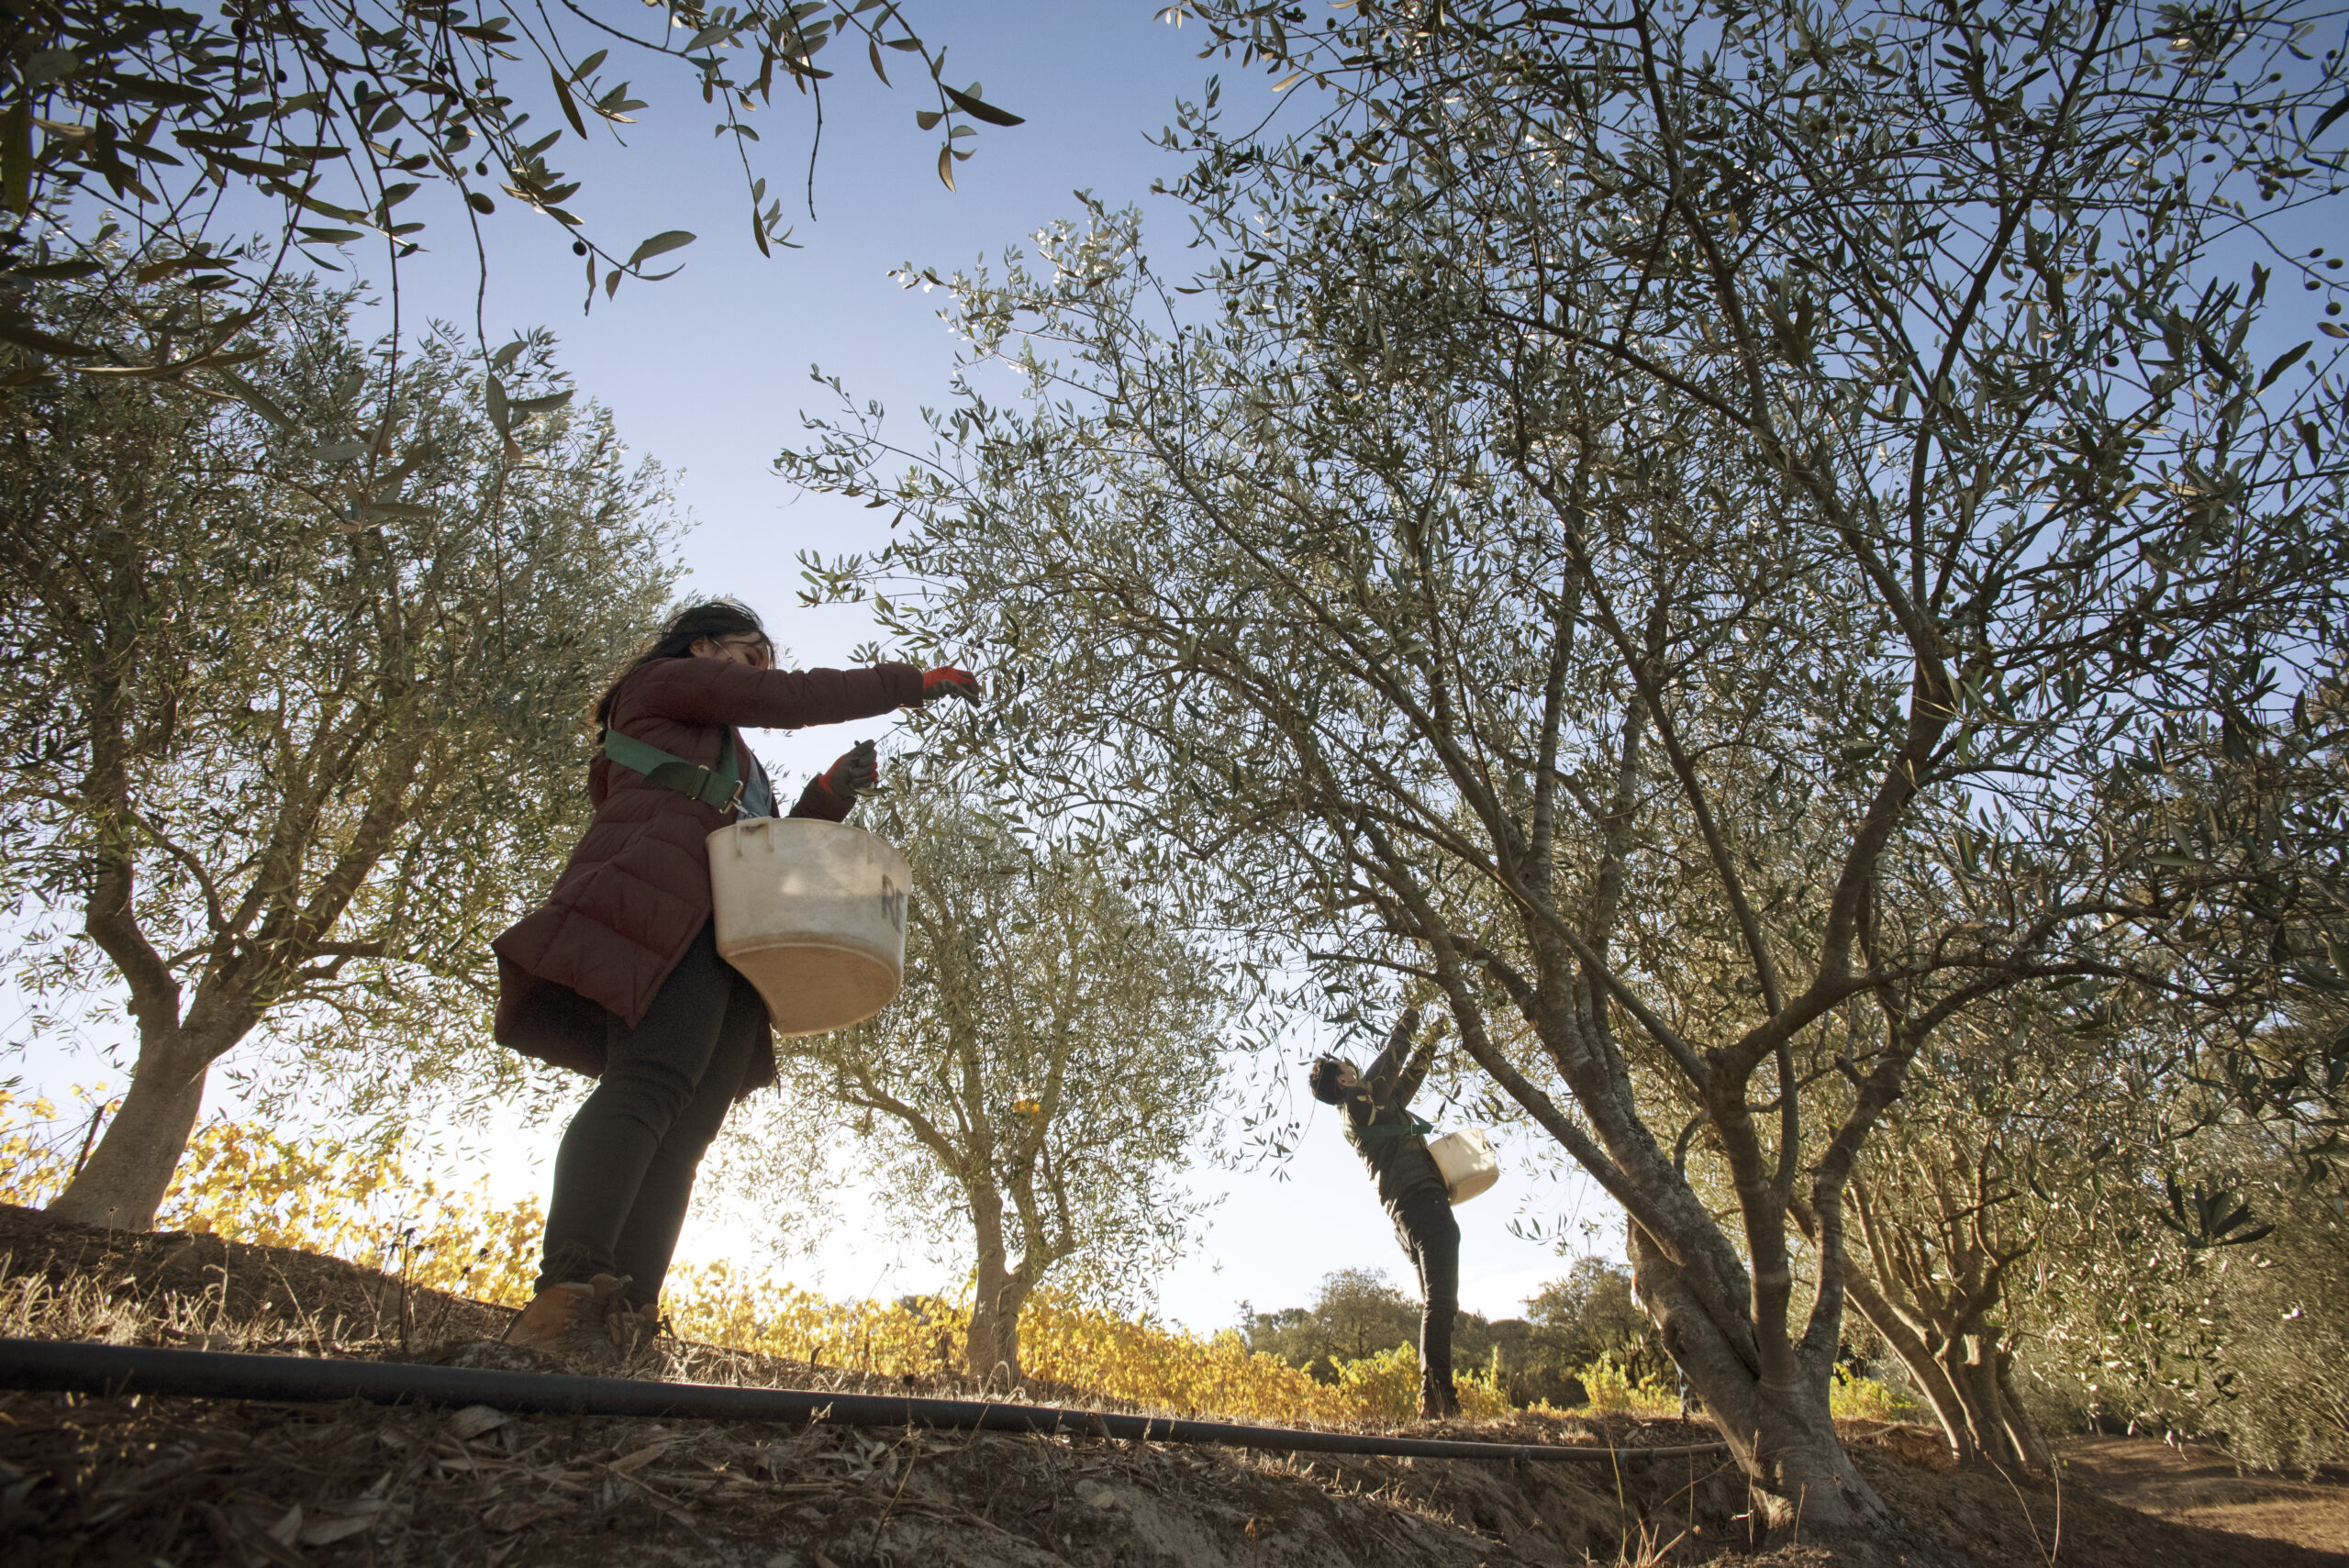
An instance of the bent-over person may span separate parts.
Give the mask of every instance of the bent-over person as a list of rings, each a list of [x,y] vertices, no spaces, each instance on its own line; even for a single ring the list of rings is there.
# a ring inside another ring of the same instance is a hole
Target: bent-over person
[[[1342,1130],[1371,1173],[1382,1202],[1418,1277],[1423,1302],[1420,1339],[1421,1415],[1428,1419],[1453,1416],[1458,1412],[1451,1360],[1451,1338],[1458,1308],[1459,1232],[1446,1184],[1427,1147],[1428,1125],[1407,1109],[1432,1063],[1436,1030],[1413,1048],[1420,1016],[1417,1006],[1406,1011],[1386,1045],[1364,1073],[1341,1057],[1321,1055],[1309,1069],[1308,1086],[1315,1098],[1343,1111]]]

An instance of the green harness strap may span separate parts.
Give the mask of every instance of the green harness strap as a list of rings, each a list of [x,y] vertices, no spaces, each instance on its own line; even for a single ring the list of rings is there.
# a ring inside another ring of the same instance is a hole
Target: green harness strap
[[[1379,1141],[1408,1137],[1423,1137],[1435,1129],[1432,1125],[1406,1111],[1401,1113],[1404,1118],[1403,1123],[1372,1124],[1358,1129],[1358,1134],[1364,1141]]]
[[[674,790],[702,803],[728,812],[739,807],[744,785],[733,756],[733,735],[729,727],[722,740],[716,769],[696,764],[614,729],[606,729],[603,750],[609,761],[642,774],[652,784]]]

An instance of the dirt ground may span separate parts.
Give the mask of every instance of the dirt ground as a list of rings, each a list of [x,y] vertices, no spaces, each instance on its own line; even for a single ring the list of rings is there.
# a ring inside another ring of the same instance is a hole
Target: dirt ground
[[[2114,1501],[2165,1519],[2349,1555],[2349,1467],[2329,1466],[2313,1480],[2240,1471],[2222,1452],[2195,1444],[2170,1444],[2157,1438],[2098,1436],[2072,1440],[2061,1447],[2068,1475]]]
[[[1968,1560],[1988,1568],[2348,1568],[2338,1529],[2349,1486],[2261,1482],[2172,1468],[2115,1439],[2075,1449],[2061,1485],[1946,1470],[1922,1429],[1854,1424],[1847,1433],[1861,1468],[1887,1500],[1936,1540],[1865,1560],[1805,1542],[1754,1540],[1742,1482],[1728,1462],[1522,1464],[1268,1455],[1153,1444],[830,1427],[645,1420],[138,1397],[102,1399],[0,1391],[0,1537],[9,1564],[540,1565],[741,1564],[765,1568],[1399,1568],[1720,1562],[1783,1568]],[[211,1237],[101,1234],[0,1207],[0,1334],[508,1366],[551,1364],[495,1343],[505,1310],[401,1288],[375,1272],[296,1251],[232,1246]],[[968,1393],[949,1377],[904,1384],[684,1345],[635,1374],[858,1391]],[[1493,1440],[1663,1447],[1712,1437],[1682,1422],[1521,1416],[1412,1429]],[[1029,1388],[1028,1398],[1105,1407],[1075,1390]]]

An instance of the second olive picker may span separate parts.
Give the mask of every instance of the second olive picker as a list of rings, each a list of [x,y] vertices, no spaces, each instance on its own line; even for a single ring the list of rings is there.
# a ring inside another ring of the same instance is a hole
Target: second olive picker
[[[888,662],[853,671],[773,669],[773,648],[755,613],[723,599],[685,608],[615,678],[594,709],[599,746],[587,780],[596,814],[545,904],[495,940],[500,982],[495,1034],[500,1043],[600,1080],[568,1126],[557,1156],[537,1292],[508,1336],[518,1344],[570,1343],[593,1351],[628,1344],[659,1325],[658,1297],[685,1218],[700,1162],[734,1100],[776,1078],[772,1031],[760,993],[717,952],[707,837],[731,819],[776,814],[772,784],[739,733],[741,727],[794,728],[874,717],[951,695],[975,701],[978,684],[964,671]],[[841,821],[877,777],[874,746],[863,742],[807,784],[788,815]]]
[[[1415,1006],[1406,1011],[1386,1045],[1365,1072],[1339,1057],[1325,1055],[1315,1060],[1308,1072],[1308,1089],[1319,1101],[1340,1107],[1343,1114],[1342,1130],[1369,1169],[1398,1239],[1417,1274],[1423,1303],[1419,1351],[1422,1417],[1432,1418],[1458,1414],[1450,1351],[1458,1306],[1460,1230],[1452,1211],[1451,1188],[1425,1141],[1431,1128],[1407,1108],[1431,1065],[1438,1031],[1433,1029],[1413,1048],[1421,1015]]]

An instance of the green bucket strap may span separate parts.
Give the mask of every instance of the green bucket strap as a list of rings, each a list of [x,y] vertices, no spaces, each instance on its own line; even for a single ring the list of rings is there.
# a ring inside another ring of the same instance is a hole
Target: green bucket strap
[[[1401,1113],[1403,1119],[1400,1123],[1373,1123],[1359,1129],[1363,1140],[1375,1141],[1409,1137],[1423,1137],[1434,1130],[1433,1125],[1406,1111]]]
[[[605,732],[603,751],[611,762],[642,774],[652,784],[674,790],[722,811],[738,809],[744,786],[734,756],[733,734],[729,726],[725,732],[715,770],[697,764],[608,728]]]

